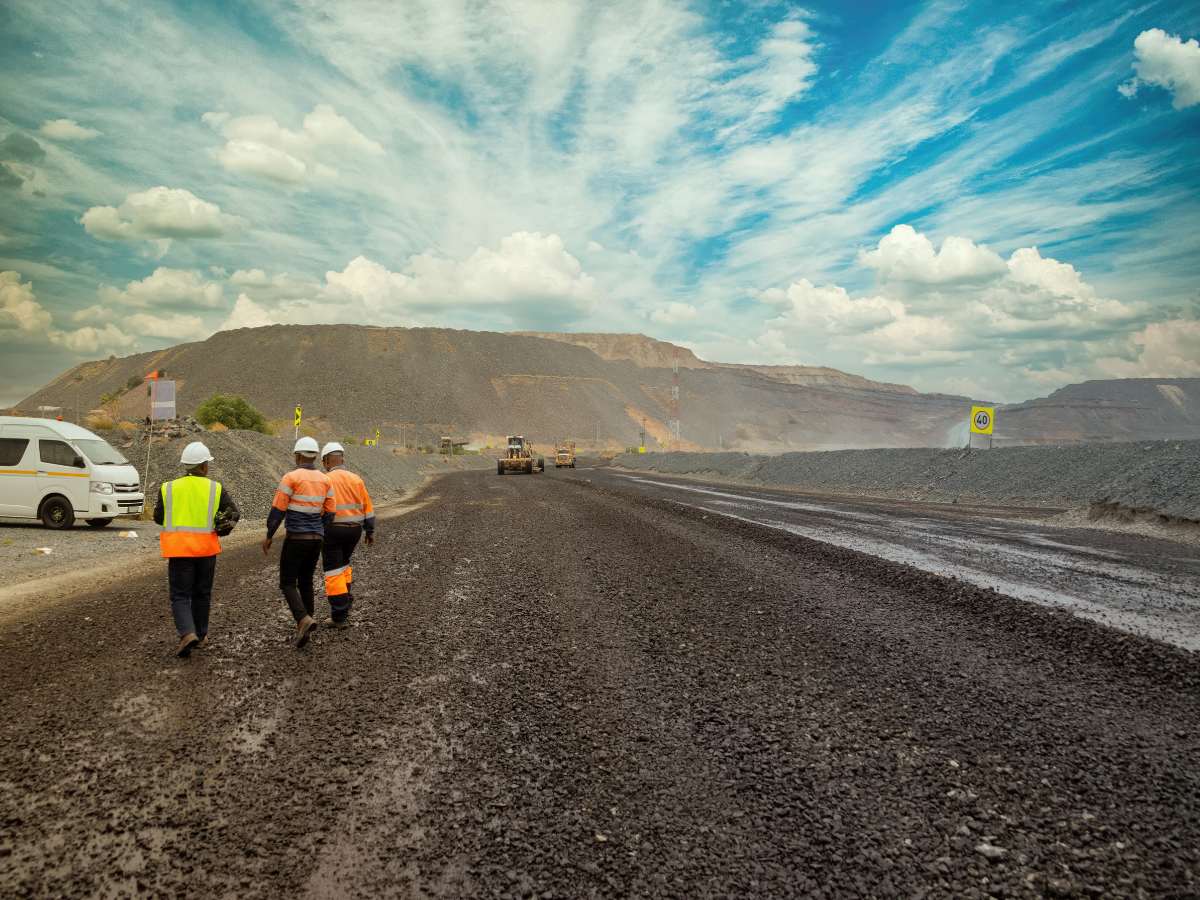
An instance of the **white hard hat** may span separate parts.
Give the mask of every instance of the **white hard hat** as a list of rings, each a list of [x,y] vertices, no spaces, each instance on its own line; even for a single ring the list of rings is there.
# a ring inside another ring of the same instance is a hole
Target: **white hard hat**
[[[343,445],[335,441],[326,443],[320,452],[321,457],[322,459],[332,453],[344,453],[344,449]]]
[[[199,465],[213,460],[214,458],[205,444],[198,441],[193,441],[183,449],[180,460],[181,464],[192,466]]]
[[[315,456],[318,452],[319,448],[315,439],[311,437],[306,436],[298,439],[295,444],[293,452],[302,454]]]

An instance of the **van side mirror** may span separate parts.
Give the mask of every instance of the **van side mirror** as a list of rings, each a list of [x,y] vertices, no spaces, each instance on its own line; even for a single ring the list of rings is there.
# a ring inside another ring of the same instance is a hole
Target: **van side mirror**
[[[80,453],[76,452],[72,465],[73,467],[78,468],[85,468],[86,466],[85,461],[83,457]]]

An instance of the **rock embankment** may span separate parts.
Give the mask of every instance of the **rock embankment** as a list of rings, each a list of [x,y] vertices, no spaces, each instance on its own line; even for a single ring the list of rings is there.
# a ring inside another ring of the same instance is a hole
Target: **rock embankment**
[[[261,519],[266,517],[277,484],[284,473],[293,467],[292,437],[277,437],[250,431],[188,433],[163,442],[153,441],[149,456],[149,479],[152,495],[162,481],[175,477],[181,472],[179,457],[184,446],[192,440],[203,440],[215,457],[210,474],[228,488],[240,508],[243,518]],[[347,467],[364,477],[376,506],[397,501],[416,488],[429,476],[448,471],[470,468],[492,468],[495,462],[490,458],[470,455],[452,457],[415,453],[397,454],[387,447],[347,446]],[[144,433],[125,440],[113,441],[144,477],[147,464],[147,447]]]
[[[613,464],[629,469],[836,493],[914,500],[1070,508],[1089,507],[1096,513],[1171,521],[1200,522],[1200,441],[1165,441],[1049,447],[1045,446],[976,450],[900,449],[854,450],[766,455],[739,453],[668,453],[628,454],[617,457]]]

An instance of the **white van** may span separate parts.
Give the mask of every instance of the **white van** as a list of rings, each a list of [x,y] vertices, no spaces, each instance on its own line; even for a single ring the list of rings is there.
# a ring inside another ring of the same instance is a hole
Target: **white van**
[[[145,506],[138,473],[118,451],[97,435],[74,424],[46,419],[0,416],[0,518],[40,519],[47,528],[61,529],[71,527],[77,517],[85,520],[90,527],[105,527],[115,516],[140,514]]]

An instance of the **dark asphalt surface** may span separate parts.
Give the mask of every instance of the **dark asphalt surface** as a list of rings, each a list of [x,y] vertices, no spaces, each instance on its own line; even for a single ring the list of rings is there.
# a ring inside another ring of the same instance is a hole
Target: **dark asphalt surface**
[[[356,560],[356,627],[295,652],[273,565],[252,547],[227,553],[219,563],[212,651],[175,661],[164,578],[145,579],[62,603],[0,628],[0,896],[211,896],[762,897],[1196,896],[1200,888],[1200,661],[1195,654],[964,584],[787,533],[598,483],[595,470],[532,475],[452,474],[425,490],[422,508],[381,524],[381,540]]]
[[[629,489],[726,516],[740,518],[958,579],[1028,601],[1069,610],[1079,616],[1200,652],[1200,547],[1136,534],[1057,526],[1043,521],[1057,511],[862,499],[717,484],[686,478],[599,468],[585,476],[604,486]]]

